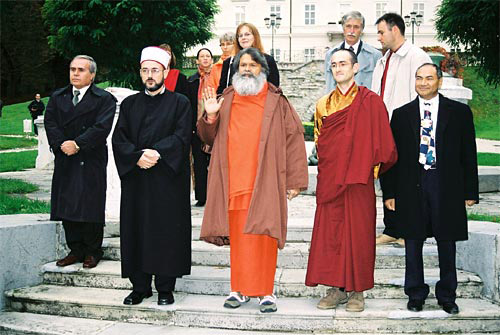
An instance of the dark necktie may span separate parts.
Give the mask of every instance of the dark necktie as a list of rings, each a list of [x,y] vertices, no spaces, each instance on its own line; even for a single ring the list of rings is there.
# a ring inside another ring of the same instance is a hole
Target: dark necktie
[[[354,52],[354,49],[351,45],[349,48],[350,51]]]
[[[431,103],[424,103],[424,117],[421,121],[420,146],[419,163],[422,164],[425,170],[429,169],[434,168],[435,160],[435,141],[433,131],[433,123],[431,117],[430,107]]]
[[[80,95],[80,91],[79,90],[75,90],[74,92],[74,96],[72,100],[73,105],[76,106],[78,104],[79,100],[78,96]]]

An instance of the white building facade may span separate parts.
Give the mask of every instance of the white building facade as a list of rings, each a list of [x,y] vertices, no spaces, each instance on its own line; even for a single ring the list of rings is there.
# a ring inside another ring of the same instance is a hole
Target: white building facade
[[[380,49],[380,44],[377,40],[375,21],[386,12],[394,12],[404,16],[414,11],[423,16],[423,23],[418,27],[414,25],[414,41],[417,46],[433,46],[438,45],[450,49],[447,45],[435,39],[436,32],[434,26],[435,13],[442,0],[218,0],[220,11],[215,17],[215,24],[212,30],[214,38],[205,44],[216,56],[221,54],[217,36],[229,31],[235,32],[237,25],[242,22],[248,22],[254,24],[260,32],[266,52],[272,54],[273,45],[275,58],[279,62],[301,62],[314,59],[322,59],[327,49],[339,43],[343,39],[341,26],[339,22],[343,15],[352,10],[360,11],[365,18],[366,22],[362,40]],[[281,17],[281,23],[279,28],[275,30],[273,39],[272,29],[266,27],[264,19],[274,13]],[[412,41],[412,25],[406,28],[405,36],[408,40]],[[201,45],[189,51],[187,55],[194,55]]]

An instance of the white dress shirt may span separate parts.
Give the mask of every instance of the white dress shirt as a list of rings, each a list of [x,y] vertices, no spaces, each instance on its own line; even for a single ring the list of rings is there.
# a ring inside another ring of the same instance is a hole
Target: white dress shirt
[[[359,38],[357,42],[355,43],[357,44],[352,45],[353,51],[356,55],[357,54],[360,43],[361,40]],[[346,49],[348,49],[352,46],[348,44],[347,41],[344,41],[344,48]]]
[[[83,87],[79,89],[78,89],[73,86],[72,89],[73,97],[75,96],[75,92],[77,89],[80,93],[78,97],[78,103],[82,100],[85,94],[90,86],[91,85],[86,85],[88,86]]]

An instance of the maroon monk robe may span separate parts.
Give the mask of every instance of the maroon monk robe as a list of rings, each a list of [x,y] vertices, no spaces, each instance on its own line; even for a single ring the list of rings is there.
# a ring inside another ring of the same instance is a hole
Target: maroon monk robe
[[[373,176],[373,167],[382,162],[380,171],[384,172],[396,162],[397,154],[385,106],[381,98],[365,87],[360,86],[356,97],[350,106],[325,118],[318,139],[318,178],[316,194],[317,205],[306,278],[306,286],[315,286],[319,284],[344,288],[348,291],[363,291],[374,287],[375,243],[376,209]]]

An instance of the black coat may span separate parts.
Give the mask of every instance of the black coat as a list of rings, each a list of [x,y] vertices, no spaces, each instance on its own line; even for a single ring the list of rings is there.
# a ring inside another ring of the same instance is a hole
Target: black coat
[[[234,57],[228,57],[223,63],[221,73],[221,77],[219,82],[219,86],[217,90],[217,95],[221,95],[225,88],[232,85],[232,77],[235,71],[233,64]],[[274,86],[279,87],[280,83],[279,71],[278,70],[277,65],[273,57],[267,54],[264,54],[269,68],[269,73],[267,81],[273,84]]]
[[[44,122],[50,147],[55,156],[55,163],[51,195],[51,220],[66,220],[80,222],[104,222],[105,212],[106,186],[106,169],[108,157],[106,139],[111,130],[116,108],[116,99],[109,93],[92,84],[78,104],[73,106],[72,85],[55,91],[48,102]],[[74,140],[80,148],[77,154],[70,156],[65,155],[60,149],[61,144],[67,140]]]
[[[468,236],[465,200],[478,200],[478,179],[475,134],[472,112],[467,105],[454,101],[439,95],[439,107],[436,134],[436,159],[439,182],[438,188],[440,207],[438,213],[438,223],[433,226],[433,236],[440,240],[466,240]],[[392,117],[391,125],[398,153],[398,162],[388,172],[381,176],[381,182],[384,199],[395,198],[395,222],[400,237],[408,239],[424,240],[431,235],[426,229],[421,216],[421,165],[418,161],[419,155],[420,133],[420,120],[419,101],[418,96],[415,100],[395,110]]]
[[[153,274],[177,277],[191,273],[191,224],[189,151],[191,138],[191,111],[188,99],[183,95],[168,91],[151,97],[142,91],[123,100],[120,109],[120,114],[112,138],[114,158],[121,181],[120,231],[122,276],[129,277],[138,271]],[[149,169],[141,169],[137,165],[143,149],[156,149],[161,156],[157,164]]]
[[[35,119],[39,116],[43,115],[44,109],[45,111],[45,106],[43,102],[41,101],[42,100],[38,101],[35,99],[29,104],[28,109],[30,112],[32,118]]]

